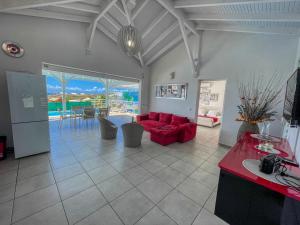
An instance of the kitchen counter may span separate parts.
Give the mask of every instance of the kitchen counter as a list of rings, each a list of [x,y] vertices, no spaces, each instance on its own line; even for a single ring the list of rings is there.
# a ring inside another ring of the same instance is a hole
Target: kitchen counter
[[[247,159],[253,159],[257,160],[268,154],[255,148],[260,142],[258,139],[251,137],[250,133],[246,133],[230,150],[219,163],[220,171],[218,190],[216,203],[215,214],[227,222],[232,225],[245,225],[249,224],[256,225],[300,225],[300,193],[289,187],[269,181],[256,175],[245,168],[242,163]],[[295,160],[294,155],[287,140],[281,138],[280,141],[274,144],[274,148],[280,151],[279,156]],[[293,166],[286,166],[292,173],[300,177],[300,168]]]

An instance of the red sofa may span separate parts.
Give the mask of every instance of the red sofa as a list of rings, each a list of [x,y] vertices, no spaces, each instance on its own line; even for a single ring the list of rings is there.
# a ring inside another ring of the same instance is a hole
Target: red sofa
[[[195,137],[197,128],[197,124],[192,122],[186,117],[179,116],[167,113],[149,112],[151,113],[139,115],[137,117],[137,122],[144,127],[145,130],[150,132],[150,136],[151,140],[158,143],[162,145],[167,145],[175,142],[179,142],[183,143],[191,140]]]

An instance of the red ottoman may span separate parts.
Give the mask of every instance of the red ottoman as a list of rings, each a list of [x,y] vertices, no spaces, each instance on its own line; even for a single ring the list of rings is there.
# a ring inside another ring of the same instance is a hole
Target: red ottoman
[[[150,129],[150,134],[151,141],[158,143],[164,146],[168,145],[172,143],[177,142],[180,129],[176,126],[172,125],[167,125],[162,127],[154,128]]]

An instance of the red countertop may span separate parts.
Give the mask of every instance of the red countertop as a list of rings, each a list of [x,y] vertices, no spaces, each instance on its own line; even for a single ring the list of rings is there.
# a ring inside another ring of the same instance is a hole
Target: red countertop
[[[250,133],[246,133],[231,149],[219,163],[219,167],[223,170],[250,181],[263,186],[267,188],[280,193],[284,195],[297,200],[300,201],[300,193],[285,186],[271,182],[262,178],[257,176],[246,169],[241,163],[246,159],[258,159],[267,154],[263,152],[256,149],[255,146],[261,142],[259,140],[251,137]],[[281,139],[281,142],[273,143],[275,149],[281,151],[280,156],[291,159],[294,159],[294,155],[287,140],[285,139]],[[292,166],[287,166],[294,174],[300,177],[300,168]]]

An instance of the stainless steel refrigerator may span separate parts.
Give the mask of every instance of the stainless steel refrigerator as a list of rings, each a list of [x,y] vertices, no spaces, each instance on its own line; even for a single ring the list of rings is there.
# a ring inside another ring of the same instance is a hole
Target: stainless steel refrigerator
[[[50,151],[49,125],[48,118],[48,106],[45,76],[31,74],[20,72],[10,72],[6,72],[10,110],[15,157],[18,158]]]

